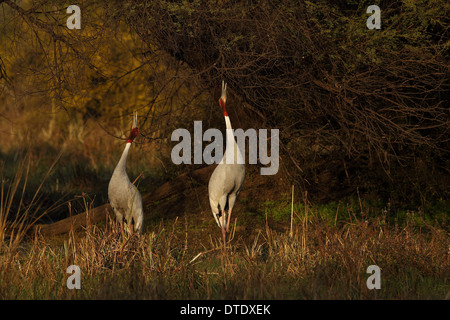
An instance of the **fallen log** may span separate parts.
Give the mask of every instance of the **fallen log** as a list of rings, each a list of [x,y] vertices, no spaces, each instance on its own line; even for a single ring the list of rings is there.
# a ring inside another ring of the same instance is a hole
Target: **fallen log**
[[[74,230],[80,227],[98,223],[106,219],[109,214],[112,218],[114,214],[111,207],[108,203],[100,206],[74,216],[72,216],[50,224],[37,224],[28,230],[33,233],[38,232],[45,236],[57,235]],[[206,186],[210,176],[215,167],[214,165],[213,165],[184,173],[172,180],[165,183],[152,192],[143,196],[143,202],[144,208],[151,206],[155,201],[159,201],[165,199],[189,189],[191,183],[198,183]]]
[[[29,232],[33,233],[37,232],[45,236],[54,235],[65,233],[69,232],[71,229],[75,230],[80,227],[95,224],[106,219],[108,215],[114,216],[111,206],[109,204],[105,204],[100,206],[79,214],[63,219],[53,223],[47,224],[37,224],[32,227]]]

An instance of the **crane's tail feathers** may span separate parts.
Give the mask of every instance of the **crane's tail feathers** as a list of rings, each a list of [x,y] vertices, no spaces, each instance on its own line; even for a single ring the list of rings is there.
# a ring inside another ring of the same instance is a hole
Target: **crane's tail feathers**
[[[213,215],[215,219],[217,224],[218,224],[219,228],[222,228],[222,224],[221,220],[222,214],[225,215],[224,217],[225,225],[226,228],[227,224],[227,219],[229,215],[226,211],[222,210],[219,209],[219,213],[214,213],[213,211]]]
[[[221,229],[221,225],[219,217],[220,217],[220,214],[217,214],[213,213],[214,219],[215,217],[216,222]]]
[[[134,227],[134,231],[138,233],[138,234],[142,234],[143,224],[142,226],[142,221],[137,221],[139,222],[135,222]]]

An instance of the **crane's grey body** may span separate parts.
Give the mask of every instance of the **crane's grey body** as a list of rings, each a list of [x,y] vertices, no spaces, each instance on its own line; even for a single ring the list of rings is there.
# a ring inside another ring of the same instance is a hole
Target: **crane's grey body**
[[[220,163],[213,172],[210,179],[208,187],[210,203],[213,215],[219,227],[223,227],[219,218],[221,216],[221,210],[224,210],[226,217],[231,211],[242,186],[245,176],[245,166],[242,164],[232,164]]]
[[[118,221],[124,223],[128,226],[128,231],[131,231],[132,225],[134,231],[140,233],[142,232],[144,215],[143,212],[142,198],[140,193],[136,187],[130,181],[126,172],[126,164],[128,153],[132,143],[129,141],[126,145],[122,155],[112,175],[108,188],[108,195],[110,203]]]

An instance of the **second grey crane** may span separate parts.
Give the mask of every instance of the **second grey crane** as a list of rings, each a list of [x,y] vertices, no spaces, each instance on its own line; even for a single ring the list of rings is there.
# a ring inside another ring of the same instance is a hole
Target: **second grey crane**
[[[125,224],[130,232],[134,231],[142,234],[144,214],[143,213],[142,197],[136,186],[131,183],[126,172],[126,164],[129,150],[133,141],[137,136],[139,131],[137,125],[137,113],[135,113],[133,120],[133,125],[124,150],[111,178],[108,188],[108,195],[110,203],[118,221]]]

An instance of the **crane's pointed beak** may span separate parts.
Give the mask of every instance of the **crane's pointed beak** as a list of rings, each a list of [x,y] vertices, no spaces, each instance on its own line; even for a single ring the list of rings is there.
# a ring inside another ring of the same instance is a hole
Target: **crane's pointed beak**
[[[221,96],[219,100],[219,104],[222,109],[224,116],[228,116],[226,109],[226,91],[227,85],[223,80],[222,82],[222,92]]]
[[[134,116],[133,120],[133,124],[132,128],[137,128],[137,113],[136,110]]]
[[[226,93],[227,83],[224,82],[224,79],[222,82],[222,92],[220,100],[221,98],[225,104],[226,102]]]

